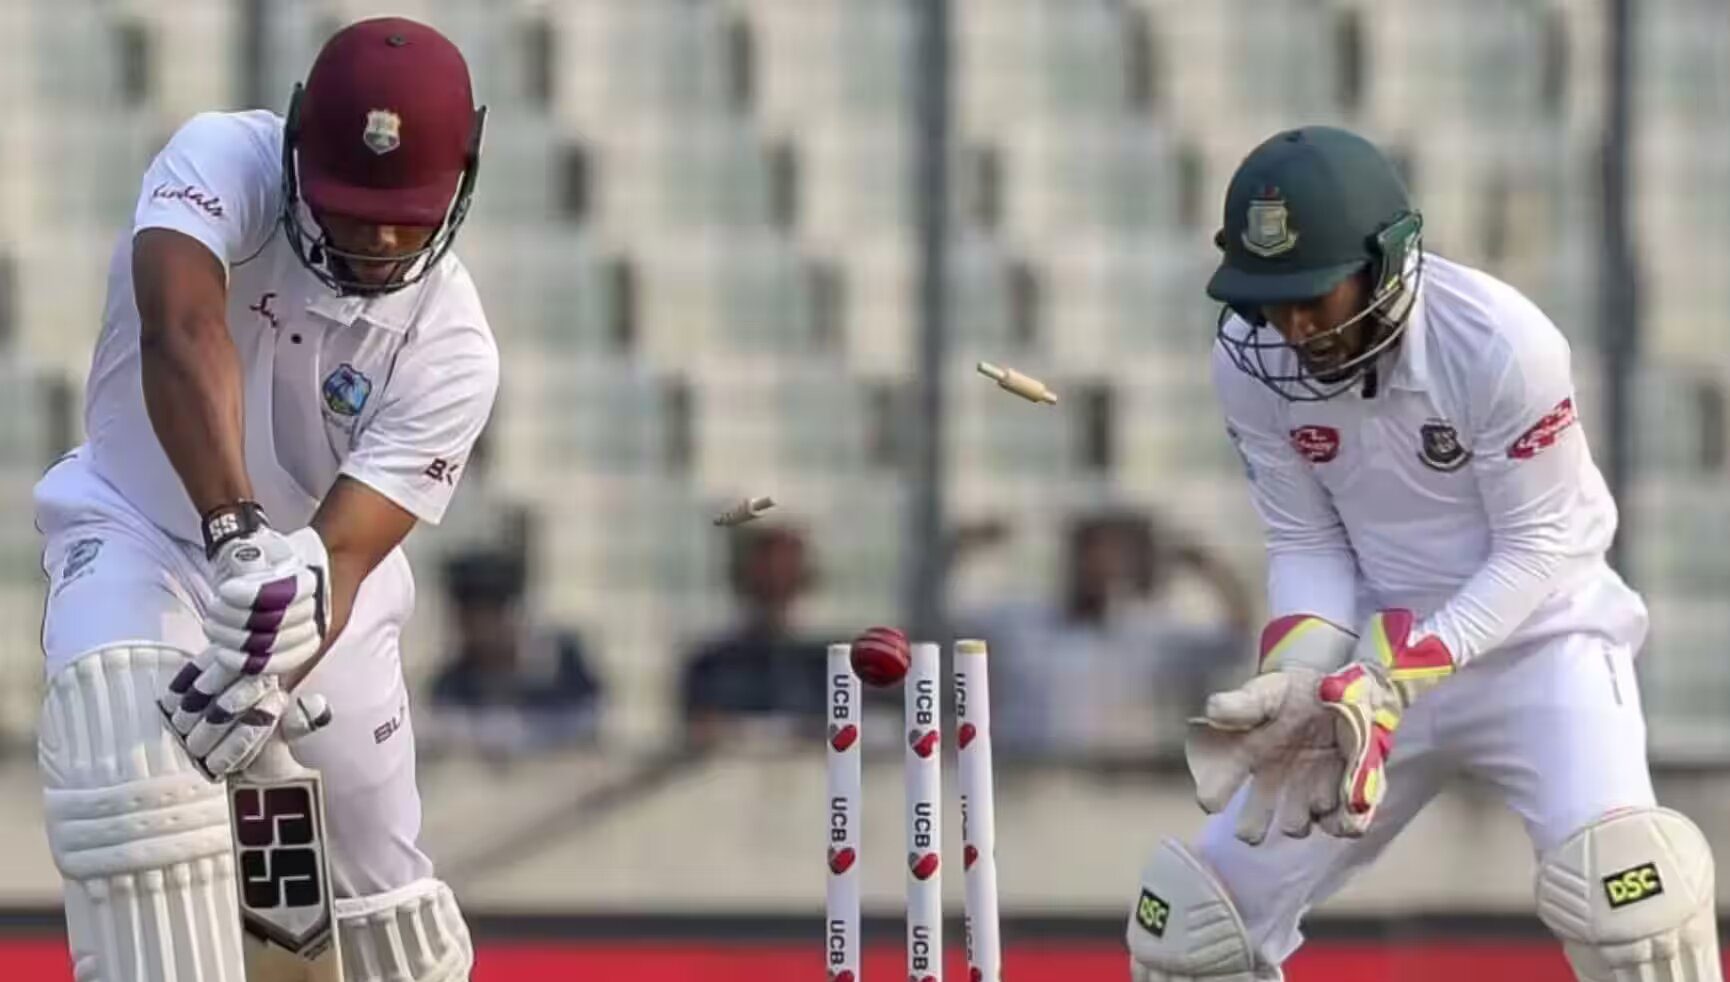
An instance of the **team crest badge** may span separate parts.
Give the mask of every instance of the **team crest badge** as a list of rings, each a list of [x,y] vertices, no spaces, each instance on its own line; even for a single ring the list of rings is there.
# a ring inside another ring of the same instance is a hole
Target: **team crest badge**
[[[343,416],[357,416],[368,400],[373,384],[370,379],[347,363],[343,363],[326,378],[322,387],[322,395],[327,408],[333,413]]]
[[[1295,247],[1299,238],[1298,233],[1290,228],[1288,207],[1277,188],[1269,187],[1258,194],[1248,206],[1246,226],[1241,238],[1245,248],[1254,254],[1267,258],[1282,255]]]
[[[1457,470],[1469,461],[1473,454],[1459,442],[1457,430],[1444,420],[1431,420],[1420,427],[1421,448],[1418,455],[1420,462],[1431,469],[1442,472],[1451,472]]]
[[[389,110],[375,109],[368,112],[363,140],[368,148],[378,155],[386,154],[398,148],[401,141],[401,120],[398,114]]]

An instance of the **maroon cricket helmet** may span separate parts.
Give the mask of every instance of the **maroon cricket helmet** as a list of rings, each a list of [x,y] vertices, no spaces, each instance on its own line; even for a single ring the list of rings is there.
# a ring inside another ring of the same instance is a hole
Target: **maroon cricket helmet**
[[[298,254],[311,271],[341,292],[381,292],[344,274],[344,253],[331,247],[322,229],[308,229],[297,205],[304,199],[317,224],[320,215],[337,215],[365,222],[437,229],[426,248],[403,260],[408,270],[416,259],[426,259],[411,274],[391,282],[385,289],[398,289],[426,274],[448,248],[466,213],[479,161],[485,109],[475,107],[467,63],[455,45],[434,28],[405,18],[388,17],[359,21],[339,31],[322,47],[304,84],[295,88],[284,133],[285,221]]]

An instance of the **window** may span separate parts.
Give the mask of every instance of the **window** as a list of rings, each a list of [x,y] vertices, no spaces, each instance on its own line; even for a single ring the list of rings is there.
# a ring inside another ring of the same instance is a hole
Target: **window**
[[[1727,454],[1726,431],[1726,401],[1723,388],[1712,380],[1700,380],[1694,387],[1693,396],[1696,408],[1696,415],[1700,422],[1698,457],[1701,469],[1709,473],[1722,471],[1725,466]]]
[[[1356,112],[1362,106],[1365,69],[1363,27],[1358,11],[1354,9],[1342,9],[1338,13],[1335,25],[1335,46],[1336,54],[1334,88],[1334,98],[1337,105],[1347,114]]]
[[[1008,273],[1009,324],[1010,336],[1014,344],[1020,347],[1031,347],[1038,342],[1041,331],[1041,296],[1042,288],[1037,274],[1029,261],[1018,259],[1011,263]]]
[[[742,18],[734,18],[726,26],[724,36],[724,89],[728,106],[742,115],[750,113],[756,97],[756,64],[754,39],[749,26]]]
[[[0,349],[9,348],[14,341],[17,324],[17,308],[18,304],[16,260],[9,254],[0,252]]]
[[[769,218],[774,227],[785,231],[796,228],[799,221],[800,195],[800,162],[796,151],[789,141],[780,141],[769,150]]]
[[[1545,113],[1558,118],[1565,112],[1571,56],[1568,31],[1562,12],[1549,7],[1543,13],[1543,53],[1540,98]]]
[[[587,148],[580,143],[572,142],[561,149],[556,178],[559,183],[557,198],[560,217],[570,222],[580,223],[588,220],[591,203],[591,172]]]
[[[1092,472],[1109,472],[1115,467],[1115,393],[1107,383],[1092,383],[1082,387],[1079,395],[1080,411],[1077,418],[1081,430],[1077,443],[1079,459],[1077,463],[1084,470]]]
[[[845,330],[845,283],[843,274],[831,260],[813,260],[807,263],[805,270],[807,298],[809,306],[811,343],[818,350],[833,350],[841,347]]]
[[[689,382],[681,377],[667,380],[663,394],[666,424],[663,463],[670,472],[681,473],[689,470],[696,454],[693,420],[693,395]]]
[[[881,468],[893,468],[899,464],[903,455],[900,428],[904,417],[901,411],[900,400],[903,394],[899,386],[892,382],[881,381],[870,384],[867,391],[868,430],[866,436],[866,458],[870,466]]]
[[[1000,227],[1002,219],[1002,161],[999,149],[992,145],[980,143],[967,148],[964,158],[965,173],[962,221],[986,231],[994,231]]]
[[[1202,224],[1210,209],[1206,200],[1206,168],[1202,153],[1192,143],[1184,142],[1178,147],[1176,163],[1178,191],[1178,219],[1183,227],[1193,229]]]
[[[608,335],[615,348],[621,351],[631,351],[638,343],[638,282],[634,265],[628,257],[619,256],[610,261],[605,274],[607,293],[611,301],[609,315],[610,319]]]
[[[1161,66],[1156,47],[1157,41],[1149,12],[1143,9],[1131,7],[1124,12],[1125,21],[1123,39],[1125,50],[1125,104],[1130,113],[1153,113],[1159,94],[1157,76]]]
[[[521,27],[520,38],[522,53],[523,87],[526,100],[531,106],[544,110],[552,105],[556,90],[557,62],[556,37],[553,26],[548,18],[543,15],[527,19]]]
[[[122,105],[133,107],[145,104],[151,97],[152,78],[151,67],[151,40],[146,26],[138,21],[128,20],[119,24],[116,29],[117,63],[117,77],[120,88],[119,99]]]

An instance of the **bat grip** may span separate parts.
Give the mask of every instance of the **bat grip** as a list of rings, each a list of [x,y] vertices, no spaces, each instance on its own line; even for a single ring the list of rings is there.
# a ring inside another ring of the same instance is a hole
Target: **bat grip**
[[[297,777],[306,769],[296,760],[286,743],[278,736],[273,734],[266,741],[260,752],[245,769],[245,776],[255,781],[266,782]]]

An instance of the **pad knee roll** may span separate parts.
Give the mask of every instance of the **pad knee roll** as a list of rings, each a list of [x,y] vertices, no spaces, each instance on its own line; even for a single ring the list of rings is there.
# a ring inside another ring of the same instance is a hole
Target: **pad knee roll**
[[[436,879],[423,879],[387,893],[336,900],[333,904],[346,982],[467,982],[475,958],[468,930],[449,886]]]
[[[1134,982],[1250,982],[1279,976],[1258,973],[1257,961],[1246,925],[1223,887],[1205,864],[1178,841],[1164,840],[1144,866],[1141,890],[1129,920],[1128,937]]]
[[[1690,820],[1676,812],[1661,808],[1626,810],[1610,814],[1579,831],[1541,860],[1536,889],[1538,916],[1562,940],[1570,962],[1581,982],[1722,982],[1716,934],[1713,859],[1704,835]]]
[[[79,658],[50,680],[39,728],[38,759],[43,779],[47,836],[55,863],[64,878],[69,941],[78,982],[229,982],[243,977],[229,820],[223,788],[201,775],[162,724],[154,699],[187,656],[176,649],[141,644],[104,647]]]

